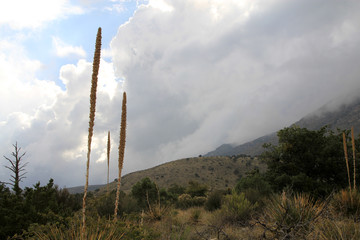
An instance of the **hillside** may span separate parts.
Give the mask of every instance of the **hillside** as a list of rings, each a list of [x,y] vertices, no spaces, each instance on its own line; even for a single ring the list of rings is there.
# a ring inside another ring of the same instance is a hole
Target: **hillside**
[[[69,192],[70,194],[83,193],[84,191],[84,186],[75,186],[77,187],[66,188]],[[99,189],[105,185],[89,185],[88,187],[88,191],[95,191],[95,190]]]
[[[260,160],[256,158],[236,156],[237,157],[202,157],[182,159],[170,162],[148,169],[131,173],[122,177],[121,184],[121,191],[129,192],[134,184],[147,176],[161,188],[168,188],[173,184],[177,184],[181,186],[187,186],[188,182],[192,180],[207,185],[211,189],[225,189],[229,187],[233,187],[237,182],[241,176],[245,176],[246,172],[258,167],[261,171],[265,170],[265,165],[260,163]],[[112,182],[110,185],[110,190],[116,189],[116,182]],[[102,185],[100,192],[106,191],[106,185]]]
[[[323,106],[316,111],[304,117],[291,125],[298,125],[296,126],[307,128],[311,130],[315,130],[327,125],[335,132],[337,128],[344,129],[350,129],[353,125],[355,134],[358,135],[360,132],[360,98],[348,104],[341,105],[335,110],[330,110],[331,108],[328,104]],[[228,156],[244,154],[246,155],[255,156],[260,155],[264,151],[263,147],[262,147],[264,143],[268,143],[277,144],[278,141],[276,132],[261,137],[249,142],[237,146],[233,146],[229,144],[224,144],[212,151],[203,156]]]

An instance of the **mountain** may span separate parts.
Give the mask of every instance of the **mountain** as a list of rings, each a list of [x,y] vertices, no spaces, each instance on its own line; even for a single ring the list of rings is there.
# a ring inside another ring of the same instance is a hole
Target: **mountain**
[[[311,130],[316,130],[326,125],[335,132],[337,128],[342,129],[349,129],[353,126],[354,128],[354,132],[357,136],[360,132],[360,97],[352,102],[336,106],[333,102],[326,104],[316,111],[304,117],[291,125],[296,125],[300,127],[307,128]],[[268,143],[277,144],[278,140],[276,132],[274,132],[241,145],[235,146],[228,144],[224,144],[203,156],[223,156],[244,155],[255,156],[259,155],[264,151],[263,144]]]

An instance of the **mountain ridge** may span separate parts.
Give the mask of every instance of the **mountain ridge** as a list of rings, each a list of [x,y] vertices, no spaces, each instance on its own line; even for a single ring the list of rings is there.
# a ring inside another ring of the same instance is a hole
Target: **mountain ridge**
[[[357,136],[360,132],[360,97],[351,102],[340,104],[336,109],[332,110],[330,105],[334,103],[329,103],[324,105],[317,110],[305,116],[290,126],[294,125],[311,130],[316,130],[326,125],[332,130],[336,132],[337,128],[344,130],[345,129],[350,129],[353,125],[354,129],[354,132]],[[230,144],[224,144],[213,150],[203,155],[206,156],[225,156],[240,155],[242,154],[252,156],[257,156],[264,152],[263,144],[267,143],[276,144],[278,143],[277,132],[273,132],[240,145],[234,146]]]

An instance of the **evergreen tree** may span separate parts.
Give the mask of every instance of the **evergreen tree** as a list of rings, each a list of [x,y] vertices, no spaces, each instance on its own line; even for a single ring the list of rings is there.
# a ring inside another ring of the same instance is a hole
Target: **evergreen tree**
[[[24,172],[25,168],[28,163],[24,163],[22,158],[25,156],[26,152],[20,154],[21,148],[22,147],[18,147],[17,143],[13,144],[14,148],[14,152],[12,152],[12,155],[14,159],[11,159],[5,156],[4,157],[10,164],[10,166],[4,166],[12,172],[11,178],[10,181],[12,182],[13,190],[16,194],[18,196],[20,196],[22,190],[21,189],[19,185],[19,184],[23,178],[24,180],[26,172]]]

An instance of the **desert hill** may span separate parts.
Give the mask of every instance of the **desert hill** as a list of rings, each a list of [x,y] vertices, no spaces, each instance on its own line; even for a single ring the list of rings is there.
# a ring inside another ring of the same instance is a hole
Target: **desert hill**
[[[230,157],[222,156],[218,157],[205,157],[187,158],[165,163],[161,165],[148,169],[127,174],[121,178],[121,191],[129,192],[134,184],[147,176],[161,188],[167,188],[174,184],[186,187],[189,181],[193,180],[206,185],[211,189],[223,189],[232,188],[242,176],[246,176],[246,172],[256,169],[263,171],[265,170],[265,165],[261,163],[259,159],[246,156],[234,156]],[[97,188],[92,190],[103,192],[106,191],[106,185],[97,185]],[[84,189],[77,187],[76,189],[72,188],[67,189],[72,193],[81,193]],[[110,190],[116,189],[116,181],[110,183]]]

